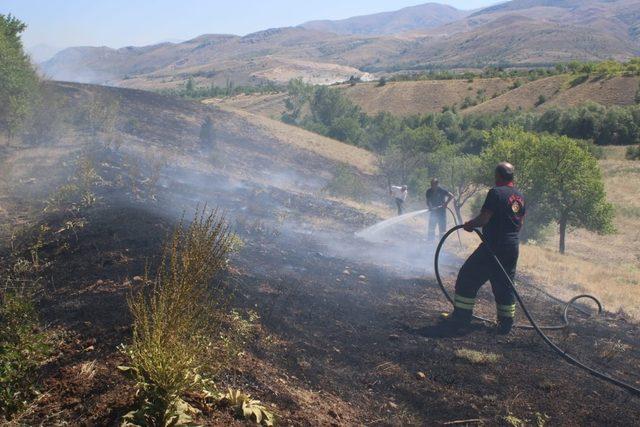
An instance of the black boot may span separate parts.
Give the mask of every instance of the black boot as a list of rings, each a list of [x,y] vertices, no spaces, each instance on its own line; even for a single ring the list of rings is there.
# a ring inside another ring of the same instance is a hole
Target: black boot
[[[444,335],[454,335],[458,333],[462,333],[467,331],[470,329],[472,316],[472,311],[455,308],[452,313],[448,313],[442,316],[438,326]]]
[[[510,317],[498,317],[498,321],[496,327],[496,333],[499,335],[508,335],[511,331],[513,327],[514,322],[514,318]]]

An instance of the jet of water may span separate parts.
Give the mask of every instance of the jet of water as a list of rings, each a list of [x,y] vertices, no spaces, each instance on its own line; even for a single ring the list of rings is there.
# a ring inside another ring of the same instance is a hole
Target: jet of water
[[[415,211],[388,219],[377,223],[367,228],[357,232],[354,234],[358,237],[367,240],[373,240],[378,233],[389,227],[430,211],[428,208],[423,210]]]

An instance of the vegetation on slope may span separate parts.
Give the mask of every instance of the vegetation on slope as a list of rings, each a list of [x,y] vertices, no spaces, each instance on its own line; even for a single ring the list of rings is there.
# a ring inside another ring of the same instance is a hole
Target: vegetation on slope
[[[38,80],[28,58],[23,49],[20,34],[26,29],[26,25],[11,15],[0,15],[0,130],[11,136],[19,129],[29,113],[29,105],[35,95],[38,84]]]
[[[232,81],[228,80],[226,85],[222,87],[212,84],[208,86],[200,86],[196,85],[193,79],[189,78],[183,86],[173,89],[163,89],[158,91],[158,93],[171,96],[176,96],[187,99],[200,100],[209,98],[228,97],[240,94],[255,94],[276,93],[285,90],[282,86],[269,82],[255,86],[235,86]]]
[[[387,183],[407,183],[413,193],[423,194],[430,176],[441,176],[443,183],[455,192],[458,217],[464,204],[473,198],[481,187],[475,184],[486,182],[486,177],[476,172],[481,154],[484,158],[488,157],[497,134],[489,132],[493,129],[513,127],[507,138],[517,147],[532,146],[515,159],[510,154],[515,148],[500,152],[503,159],[509,159],[526,169],[527,162],[533,162],[536,170],[548,170],[537,163],[546,160],[543,153],[555,146],[574,150],[558,156],[570,157],[575,163],[574,172],[583,171],[575,177],[575,185],[580,182],[585,191],[572,197],[563,207],[550,204],[559,191],[564,194],[570,193],[569,189],[559,190],[547,182],[540,181],[528,188],[532,201],[539,197],[545,209],[533,209],[529,212],[535,226],[527,228],[527,237],[538,238],[545,225],[557,221],[562,238],[559,247],[563,253],[567,225],[577,225],[603,232],[611,231],[611,209],[605,203],[601,177],[594,157],[599,151],[595,144],[632,144],[640,141],[640,106],[607,108],[594,104],[564,110],[550,109],[542,114],[507,111],[491,115],[461,115],[453,111],[400,118],[383,112],[371,118],[336,89],[306,85],[300,81],[292,81],[289,86],[289,97],[286,102],[287,111],[283,116],[283,120],[327,136],[374,151],[380,158],[380,169],[387,179]],[[546,148],[533,151],[533,146]],[[346,194],[361,192],[344,190]]]
[[[470,80],[478,78],[523,78],[529,81],[533,81],[537,79],[556,75],[567,74],[578,76],[596,76],[602,78],[616,76],[635,76],[640,75],[640,58],[633,58],[625,62],[610,60],[598,62],[587,62],[573,61],[566,63],[559,63],[552,66],[542,67],[512,68],[507,67],[491,66],[486,67],[480,71],[465,70],[457,72],[450,70],[429,70],[425,72],[405,73],[400,73],[387,78],[386,81],[454,80]]]

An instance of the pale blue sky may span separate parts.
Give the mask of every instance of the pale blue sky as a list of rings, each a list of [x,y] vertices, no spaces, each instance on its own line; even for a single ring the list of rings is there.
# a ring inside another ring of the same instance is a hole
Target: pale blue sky
[[[424,3],[429,0],[275,0],[269,1],[249,0],[45,0],[0,0],[0,13],[5,14],[11,13],[27,23],[29,27],[23,37],[26,47],[42,44],[58,47],[84,45],[120,47],[130,45],[143,45],[174,39],[184,40],[206,33],[228,33],[241,35],[268,28],[290,26],[317,19],[339,19],[353,16],[393,10]],[[497,0],[441,0],[436,2],[449,4],[460,9],[474,9],[498,2]]]

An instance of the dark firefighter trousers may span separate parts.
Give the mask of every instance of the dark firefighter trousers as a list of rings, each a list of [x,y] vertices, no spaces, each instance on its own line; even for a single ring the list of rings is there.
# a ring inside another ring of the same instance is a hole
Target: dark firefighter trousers
[[[395,202],[397,207],[397,213],[398,215],[402,215],[403,213],[403,206],[404,200],[399,198],[395,198]]]
[[[446,210],[445,208],[438,208],[431,211],[429,216],[428,229],[428,233],[427,237],[428,241],[433,241],[435,236],[435,230],[437,226],[439,235],[439,236],[443,236],[447,231]]]
[[[489,279],[496,303],[498,321],[513,321],[516,309],[514,292],[506,278],[484,244],[481,244],[466,261],[460,270],[456,281],[454,301],[455,311],[460,317],[470,319],[474,307],[477,294],[480,289]],[[494,251],[512,281],[515,279],[516,268],[519,252],[518,245],[510,245]]]

